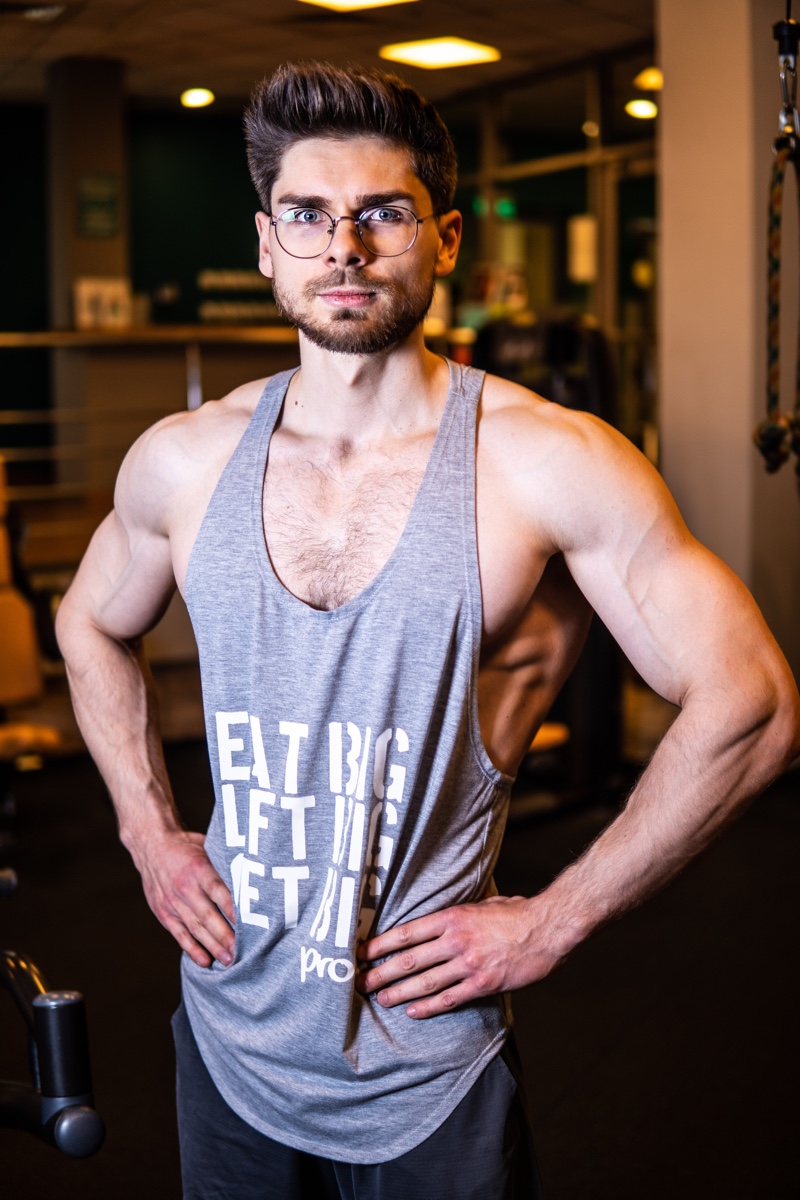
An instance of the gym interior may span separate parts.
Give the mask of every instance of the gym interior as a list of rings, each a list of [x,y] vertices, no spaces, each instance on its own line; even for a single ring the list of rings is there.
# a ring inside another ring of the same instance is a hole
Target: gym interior
[[[170,1200],[180,1195],[170,1017],[179,1002],[178,948],[148,910],[134,866],[118,841],[112,806],[74,721],[53,618],[95,528],[112,505],[114,478],[127,448],[150,423],[297,363],[297,334],[280,319],[268,282],[257,272],[256,197],[247,173],[240,116],[253,83],[287,58],[389,66],[436,103],[456,142],[464,242],[456,274],[438,288],[424,331],[431,349],[522,383],[552,401],[599,415],[626,435],[662,472],[693,533],[736,571],[753,593],[796,676],[800,676],[800,462],[786,441],[770,461],[769,431],[797,404],[798,122],[792,73],[772,27],[791,23],[786,0],[509,0],[502,8],[444,0],[382,0],[383,7],[319,0],[237,0],[224,6],[180,0],[76,0],[37,6],[0,3],[0,137],[5,165],[0,211],[4,237],[0,299],[0,926],[5,952],[0,1004],[0,1185],[4,1196]],[[554,975],[513,997],[539,1163],[549,1200],[792,1200],[800,1194],[796,930],[800,907],[793,874],[800,830],[800,777],[796,765],[667,890],[591,939]],[[495,882],[503,895],[542,890],[612,819],[677,711],[641,681],[596,617],[584,653],[520,769]],[[168,766],[186,825],[203,830],[213,804],[196,649],[186,610],[178,597],[145,641],[159,695]],[[384,53],[412,41],[454,36],[494,53],[434,70]],[[50,988],[63,996],[52,1029],[32,1000]],[[83,1111],[53,1132],[65,1088]],[[193,108],[180,94],[203,87],[212,96]]]

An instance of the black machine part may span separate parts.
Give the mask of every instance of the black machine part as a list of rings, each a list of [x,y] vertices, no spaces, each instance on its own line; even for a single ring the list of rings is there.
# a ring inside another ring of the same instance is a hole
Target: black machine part
[[[33,963],[12,951],[5,951],[0,956],[0,984],[10,991],[29,1028],[33,1086],[12,1082],[0,1082],[0,1125],[26,1130],[72,1157],[86,1157],[96,1152],[103,1143],[105,1132],[103,1120],[94,1109],[84,999],[77,991],[47,991],[41,974]]]
[[[796,58],[798,53],[798,47],[800,43],[800,22],[790,19],[777,22],[773,26],[773,37],[778,43],[778,53],[781,58],[787,57]]]

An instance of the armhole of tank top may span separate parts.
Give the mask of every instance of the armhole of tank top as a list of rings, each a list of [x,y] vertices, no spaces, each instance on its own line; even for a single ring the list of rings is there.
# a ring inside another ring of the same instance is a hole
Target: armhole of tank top
[[[464,564],[472,640],[470,670],[469,703],[469,730],[472,749],[477,765],[492,787],[510,787],[514,778],[495,766],[484,743],[480,727],[478,697],[478,682],[482,635],[483,602],[477,534],[477,431],[480,403],[486,372],[462,366],[459,388],[467,407],[465,414],[465,441],[467,450],[471,453],[471,469],[464,471]]]
[[[292,368],[272,376],[267,382],[248,422],[221,472],[208,503],[190,551],[184,581],[184,597],[187,607],[190,603],[194,573],[194,563],[205,539],[210,515],[217,503],[222,489],[231,471],[235,468],[237,461],[254,441],[260,444],[262,434],[278,395],[282,404],[289,381],[298,368]],[[246,519],[250,516],[248,508]]]

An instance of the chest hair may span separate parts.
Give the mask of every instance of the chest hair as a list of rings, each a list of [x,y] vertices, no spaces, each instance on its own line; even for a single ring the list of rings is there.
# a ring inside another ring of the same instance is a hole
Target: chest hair
[[[264,488],[264,531],[270,559],[278,578],[289,591],[314,608],[329,610],[348,602],[368,586],[388,560],[401,537],[425,471],[433,439],[426,437],[388,451],[356,452],[346,443],[310,453],[301,447],[282,441],[277,435],[273,437]]]

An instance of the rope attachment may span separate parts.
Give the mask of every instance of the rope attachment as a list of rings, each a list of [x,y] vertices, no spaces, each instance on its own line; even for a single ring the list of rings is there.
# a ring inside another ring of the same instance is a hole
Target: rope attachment
[[[793,453],[797,456],[796,470],[800,476],[800,336],[799,332],[795,404],[793,413],[780,414],[780,328],[782,220],[785,176],[789,163],[794,167],[798,185],[798,198],[800,202],[800,118],[797,107],[797,61],[800,42],[800,24],[791,19],[791,0],[789,0],[786,20],[774,24],[773,35],[778,44],[782,105],[779,117],[779,133],[773,145],[774,158],[770,190],[768,246],[767,417],[754,429],[753,440],[764,458],[768,473],[775,473]]]

